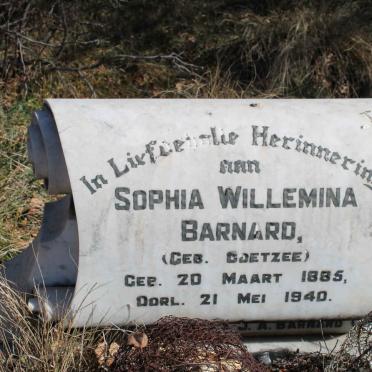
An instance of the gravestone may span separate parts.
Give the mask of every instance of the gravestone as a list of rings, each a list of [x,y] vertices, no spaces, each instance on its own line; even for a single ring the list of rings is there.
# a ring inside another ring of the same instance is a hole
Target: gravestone
[[[42,283],[50,317],[59,317],[63,297],[75,325],[150,323],[165,315],[231,320],[241,331],[252,333],[302,333],[345,332],[353,321],[372,309],[370,264],[372,232],[372,100],[151,100],[48,100],[42,111],[36,113],[29,134],[29,154],[37,177],[43,178],[50,193],[68,195],[47,207],[41,232],[34,246],[7,264],[6,276],[24,290],[31,291]],[[31,298],[31,308],[39,308]]]

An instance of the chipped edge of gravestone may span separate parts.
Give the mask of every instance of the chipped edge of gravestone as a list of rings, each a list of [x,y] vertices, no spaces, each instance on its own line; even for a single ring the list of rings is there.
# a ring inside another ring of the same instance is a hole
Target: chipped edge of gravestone
[[[280,358],[286,358],[289,353],[308,354],[318,353],[324,355],[330,355],[337,352],[346,339],[348,334],[341,334],[343,335],[331,336],[326,336],[322,337],[318,335],[312,336],[294,337],[296,336],[288,337],[283,336],[281,337],[256,337],[243,339],[243,342],[248,351],[252,353],[258,361],[266,365],[271,365],[274,360]]]

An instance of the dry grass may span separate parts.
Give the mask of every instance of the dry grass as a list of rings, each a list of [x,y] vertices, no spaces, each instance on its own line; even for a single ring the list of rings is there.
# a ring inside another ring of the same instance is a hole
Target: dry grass
[[[26,153],[26,131],[30,113],[35,108],[31,100],[28,104],[22,103],[18,103],[5,113],[4,110],[0,110],[0,262],[12,256],[34,238],[39,228],[42,212],[42,207],[38,201],[46,200],[46,196],[42,189],[40,182],[34,180],[31,167],[27,162]]]
[[[195,84],[196,94],[200,94],[197,88],[219,69],[219,75],[228,77],[239,96],[316,97],[365,97],[371,95],[372,81],[372,6],[369,0],[250,0],[216,0],[212,2],[177,0],[158,3],[148,0],[115,1],[93,0],[66,2],[15,0],[0,6],[0,35],[5,36],[0,43],[0,89],[8,99],[42,94],[55,96],[140,97],[157,97],[165,92],[168,97],[174,91],[176,96],[190,94],[189,85]],[[186,93],[177,89],[183,81],[187,82]],[[221,96],[236,96],[235,92],[228,89]]]
[[[0,297],[1,301],[0,326],[0,336],[2,352],[0,354],[0,371],[38,371],[42,372],[61,371],[93,371],[98,370],[98,364],[94,354],[94,349],[99,333],[96,329],[73,329],[68,321],[66,327],[64,320],[56,323],[49,322],[41,317],[37,318],[29,311],[25,298],[20,295],[7,285],[4,279],[0,279]]]
[[[372,69],[372,28],[370,20],[372,16],[372,6],[365,1],[331,1],[293,2],[291,6],[279,1],[277,6],[272,6],[271,10],[263,14],[256,14],[252,11],[240,12],[238,21],[235,17],[227,17],[224,25],[233,27],[239,36],[234,40],[229,40],[217,48],[221,63],[230,68],[235,78],[244,82],[255,92],[269,92],[278,96],[311,97],[348,97],[367,96],[371,94]]]
[[[357,322],[348,334],[346,339],[340,347],[338,351],[333,355],[331,360],[325,369],[325,372],[342,371],[366,371],[372,369],[372,311],[363,319]]]

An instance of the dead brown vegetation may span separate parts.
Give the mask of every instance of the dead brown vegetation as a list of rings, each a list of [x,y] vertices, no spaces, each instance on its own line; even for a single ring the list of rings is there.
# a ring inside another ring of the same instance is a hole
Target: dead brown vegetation
[[[15,0],[0,3],[0,49],[0,69],[3,91],[15,90],[23,94],[45,91],[45,84],[49,86],[48,95],[91,96],[184,96],[190,94],[200,95],[200,86],[208,84],[210,77],[218,70],[223,79],[227,77],[239,96],[348,97],[365,97],[371,94],[372,68],[372,6],[369,0],[258,1],[218,0],[211,2],[177,0],[158,3],[147,0],[75,1]],[[110,90],[104,83],[110,82]]]

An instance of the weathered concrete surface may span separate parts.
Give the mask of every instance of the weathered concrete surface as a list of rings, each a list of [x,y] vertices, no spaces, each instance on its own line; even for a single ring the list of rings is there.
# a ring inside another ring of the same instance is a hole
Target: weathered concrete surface
[[[331,352],[337,352],[337,351],[345,340],[347,335],[339,335],[337,336],[328,336],[323,338],[311,336],[303,337],[280,337],[270,338],[264,337],[262,338],[256,337],[249,339],[244,339],[244,344],[251,353],[261,353],[268,352],[272,354],[273,356],[282,354],[286,352],[314,353],[319,352],[324,354],[328,354]]]
[[[39,234],[33,242],[28,247],[12,260],[5,263],[5,274],[8,281],[15,283],[18,289],[27,293],[43,290],[47,287],[61,286],[66,287],[74,287],[76,283],[77,278],[79,254],[78,249],[78,235],[76,219],[72,205],[72,198],[68,195],[55,202],[47,203],[44,208],[44,212],[42,224]]]
[[[28,157],[33,167],[34,173],[36,178],[45,180],[46,188],[50,194],[56,194],[71,193],[71,189],[65,161],[59,137],[54,119],[50,110],[39,110],[34,113],[28,133]]]

